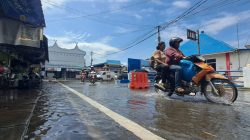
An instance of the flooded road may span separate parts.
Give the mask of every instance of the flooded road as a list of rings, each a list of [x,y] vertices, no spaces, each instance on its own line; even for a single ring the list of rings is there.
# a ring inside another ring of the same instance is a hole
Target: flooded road
[[[153,88],[146,90],[129,90],[126,85],[120,85],[113,82],[99,82],[94,86],[87,83],[81,83],[78,81],[73,81],[69,82],[64,82],[64,84],[115,112],[136,123],[157,135],[166,139],[250,139],[250,95],[249,91],[240,91],[237,101],[232,106],[208,103],[203,96],[191,97],[180,97],[174,96],[170,98],[162,94],[155,93]],[[36,107],[27,132],[25,139],[113,139],[139,139],[135,134],[123,127],[108,116],[62,86],[59,83],[45,82],[43,86],[43,94],[40,98]]]

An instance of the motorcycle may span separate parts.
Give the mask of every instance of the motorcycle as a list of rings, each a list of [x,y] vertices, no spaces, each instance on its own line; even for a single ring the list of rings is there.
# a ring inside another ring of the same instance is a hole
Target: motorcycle
[[[229,79],[223,75],[215,72],[215,71],[211,66],[206,63],[205,64],[205,59],[201,56],[197,55],[193,55],[191,56],[184,58],[186,59],[181,60],[179,65],[182,67],[182,75],[181,86],[184,90],[184,93],[182,94],[181,95],[197,95],[199,93],[205,96],[208,101],[216,103],[222,103],[231,104],[237,99],[238,93],[237,89],[233,82]],[[158,92],[158,93],[162,91],[164,92],[168,92],[168,96],[170,96],[174,94],[180,95],[181,94],[175,93],[173,88],[174,82],[174,72],[170,72],[169,77],[168,77],[164,87],[158,86],[162,83],[160,74],[158,73],[155,78],[155,85],[154,83],[155,91]],[[203,77],[202,78],[198,84],[194,84],[192,81],[192,77],[193,77],[203,69],[209,70],[209,72]]]
[[[90,83],[94,85],[97,79],[96,73],[94,72],[90,72],[90,80],[89,78]]]
[[[86,73],[81,73],[81,82],[84,82],[86,77]]]

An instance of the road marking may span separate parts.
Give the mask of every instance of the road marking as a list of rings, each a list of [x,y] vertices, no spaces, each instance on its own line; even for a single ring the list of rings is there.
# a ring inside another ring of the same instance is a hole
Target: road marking
[[[161,137],[156,135],[138,124],[130,120],[111,110],[95,101],[88,97],[73,89],[67,86],[62,83],[58,82],[60,84],[67,89],[78,96],[82,99],[90,104],[94,107],[96,108],[111,118],[125,128],[130,131],[138,137],[144,140],[165,140]]]

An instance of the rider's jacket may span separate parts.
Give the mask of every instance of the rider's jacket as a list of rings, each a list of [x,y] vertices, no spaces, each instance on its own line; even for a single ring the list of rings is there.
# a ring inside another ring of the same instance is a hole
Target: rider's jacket
[[[185,57],[183,53],[178,49],[176,49],[172,47],[168,47],[166,50],[166,59],[165,63],[169,65],[178,65],[180,61],[183,57]]]

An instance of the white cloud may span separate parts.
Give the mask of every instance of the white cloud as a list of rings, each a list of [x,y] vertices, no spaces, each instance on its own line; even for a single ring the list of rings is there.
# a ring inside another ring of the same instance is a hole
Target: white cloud
[[[201,29],[209,33],[214,34],[218,34],[220,31],[243,21],[250,19],[250,10],[249,10],[247,11],[246,11],[234,14],[225,14],[219,17],[206,21],[204,21],[202,25],[206,26],[202,28]]]
[[[142,19],[143,17],[142,16],[138,14],[134,14],[134,17],[137,19]]]
[[[100,41],[100,42],[105,43],[111,42],[110,41],[114,38],[110,36],[107,36],[103,37]]]
[[[155,4],[160,5],[164,4],[165,3],[161,0],[151,0],[151,2]]]
[[[51,9],[57,5],[57,6],[61,6],[65,4],[66,2],[67,1],[69,0],[53,0],[54,1],[50,0],[41,0],[43,9],[46,10],[47,9]]]
[[[187,42],[187,33],[186,29],[191,29],[195,28],[196,25],[192,24],[193,25],[187,25],[189,24],[181,23],[183,24],[173,25],[169,27],[165,30],[161,32],[162,41],[165,41],[167,45],[169,43],[167,42],[171,39],[169,38],[175,37],[179,37],[183,39],[185,43],[186,40]]]
[[[115,33],[126,33],[131,31],[131,29],[121,27],[117,27],[115,31]]]
[[[140,10],[141,13],[151,13],[155,12],[155,9],[151,7],[147,8],[145,8]]]
[[[187,8],[191,6],[191,3],[189,1],[185,0],[177,0],[179,1],[175,1],[171,4],[174,6],[178,8]]]
[[[108,2],[113,3],[126,3],[131,1],[129,0],[108,0]]]

